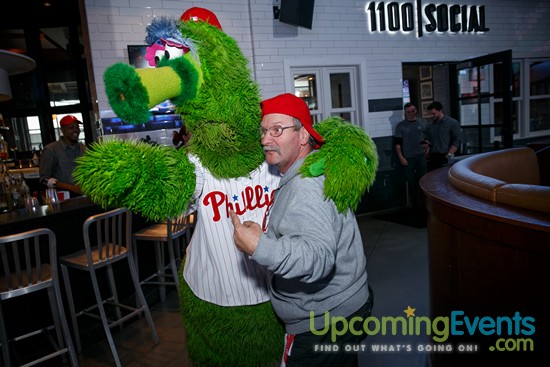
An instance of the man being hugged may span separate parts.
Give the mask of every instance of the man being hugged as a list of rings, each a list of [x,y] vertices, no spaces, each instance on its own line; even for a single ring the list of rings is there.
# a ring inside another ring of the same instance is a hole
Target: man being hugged
[[[334,317],[345,317],[348,322],[354,317],[367,318],[372,308],[372,294],[368,286],[365,255],[361,236],[355,216],[351,209],[339,211],[333,200],[325,198],[324,191],[325,176],[305,177],[300,173],[300,168],[308,155],[313,154],[324,142],[323,137],[313,128],[309,108],[302,99],[287,93],[262,101],[261,140],[267,163],[276,166],[283,175],[264,220],[264,228],[250,220],[242,223],[236,213],[231,212],[232,221],[235,228],[234,237],[237,248],[268,270],[268,280],[273,308],[284,323],[286,331],[283,366],[357,366],[357,353],[345,351],[344,345],[358,345],[365,337],[364,333],[345,333],[333,341],[331,328],[325,333],[318,332],[331,325],[325,325],[325,312],[330,313],[329,322]],[[339,352],[323,352],[318,350],[318,345],[337,344]]]

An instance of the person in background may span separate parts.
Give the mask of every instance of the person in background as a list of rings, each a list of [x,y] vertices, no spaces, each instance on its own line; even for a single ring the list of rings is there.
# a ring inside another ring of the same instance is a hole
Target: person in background
[[[331,331],[321,332],[325,327],[325,311],[332,317],[343,317],[349,322],[352,318],[363,320],[370,315],[372,304],[372,294],[368,285],[366,262],[361,236],[354,213],[349,208],[339,213],[334,202],[325,198],[324,189],[325,175],[306,179],[299,172],[305,158],[325,141],[313,128],[309,108],[301,98],[286,93],[262,102],[261,139],[267,163],[277,167],[283,175],[264,220],[264,228],[250,220],[242,223],[234,211],[230,212],[234,230],[234,237],[237,248],[268,270],[268,280],[273,308],[285,325],[286,332],[284,353],[282,366],[357,366],[357,352],[344,352],[345,345],[359,345],[366,335],[362,333],[345,332],[334,341],[331,337]],[[319,345],[339,344],[340,352],[319,352]]]
[[[420,203],[421,195],[418,184],[420,178],[427,172],[426,149],[421,144],[424,139],[424,131],[427,126],[427,122],[421,118],[417,118],[417,111],[416,106],[412,103],[408,103],[404,105],[405,115],[405,119],[400,122],[396,127],[394,138],[395,149],[408,186],[408,193],[410,198],[412,198],[412,203]]]
[[[429,149],[428,157],[427,170],[430,171],[439,168],[448,163],[452,159],[459,148],[461,143],[461,130],[460,123],[456,120],[446,115],[443,111],[443,105],[439,102],[435,101],[426,107],[433,119],[432,123],[428,124],[424,132],[425,137],[425,141],[423,145],[424,149]]]
[[[85,149],[85,145],[79,142],[80,128],[81,122],[75,116],[67,115],[60,120],[60,126],[62,134],[59,140],[51,143],[45,146],[40,157],[39,178],[40,182],[49,187],[54,187],[59,190],[69,190],[72,196],[82,195],[80,187],[74,183],[72,174],[75,167],[75,159],[83,155]]]

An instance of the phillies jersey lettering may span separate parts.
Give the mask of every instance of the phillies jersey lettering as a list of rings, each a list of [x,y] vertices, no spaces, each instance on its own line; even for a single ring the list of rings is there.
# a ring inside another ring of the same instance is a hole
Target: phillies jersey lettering
[[[208,193],[204,198],[202,203],[206,206],[211,205],[215,216],[211,219],[215,222],[219,221],[221,217],[220,210],[221,207],[225,208],[225,218],[229,218],[229,213],[231,209],[238,215],[243,215],[248,210],[260,209],[269,206],[271,201],[269,191],[271,190],[266,186],[257,185],[254,187],[247,186],[240,194],[241,202],[237,201],[240,197],[234,194],[232,198],[233,202],[228,199],[228,195],[220,191],[215,191]]]
[[[236,248],[233,238],[233,228],[229,215],[229,210],[234,210],[242,221],[252,221],[261,225],[265,213],[271,202],[273,193],[278,186],[280,174],[276,168],[263,163],[247,177],[228,179],[217,179],[203,166],[197,157],[190,155],[190,160],[195,164],[196,182],[195,194],[193,196],[197,219],[191,241],[187,249],[183,274],[186,281],[196,296],[206,301],[223,306],[252,305],[268,301],[269,296],[266,284],[265,269]]]

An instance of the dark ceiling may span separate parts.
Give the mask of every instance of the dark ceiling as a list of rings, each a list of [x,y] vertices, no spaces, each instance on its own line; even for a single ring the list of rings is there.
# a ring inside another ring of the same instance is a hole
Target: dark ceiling
[[[2,0],[0,4],[0,12],[2,20],[0,24],[0,49],[23,54],[30,57],[36,61],[37,66],[33,72],[35,76],[39,75],[46,82],[51,98],[53,94],[62,95],[58,98],[74,99],[77,83],[77,65],[80,65],[83,52],[81,21],[79,5],[84,6],[84,0]],[[20,83],[22,89],[30,89],[29,82],[18,83],[19,76],[11,76],[12,88],[15,96]],[[22,75],[20,79],[25,80],[29,75]],[[8,108],[8,104],[2,106]]]
[[[61,26],[67,26],[73,24],[80,24],[79,7],[81,0],[17,0],[13,1],[5,0],[0,2],[0,12],[2,20],[0,23],[0,28],[48,27]]]

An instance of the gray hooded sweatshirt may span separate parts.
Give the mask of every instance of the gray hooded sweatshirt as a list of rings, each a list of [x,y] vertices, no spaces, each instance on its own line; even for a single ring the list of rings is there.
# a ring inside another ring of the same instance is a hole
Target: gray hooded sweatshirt
[[[323,190],[325,177],[305,178],[301,177],[298,171],[303,162],[302,158],[294,163],[284,175],[275,194],[273,205],[269,211],[267,232],[262,234],[257,247],[251,258],[268,269],[268,283],[274,310],[285,324],[287,333],[296,334],[311,331],[310,320],[310,312],[314,311],[314,324],[317,332],[325,327],[325,312],[329,311],[329,320],[333,317],[347,317],[356,311],[367,302],[369,294],[367,279],[366,260],[359,228],[354,213],[349,209],[343,213],[339,213],[334,202],[324,198]]]

